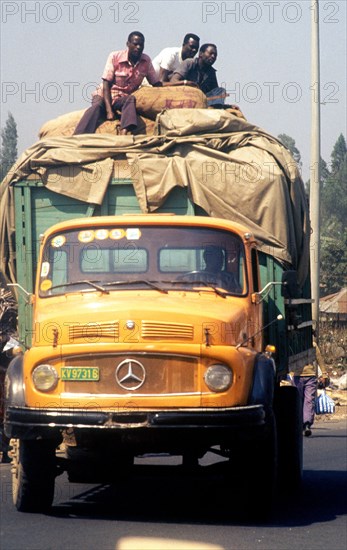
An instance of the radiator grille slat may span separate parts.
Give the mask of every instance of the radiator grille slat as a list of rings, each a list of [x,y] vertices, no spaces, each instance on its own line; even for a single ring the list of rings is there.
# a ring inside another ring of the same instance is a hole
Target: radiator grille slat
[[[117,341],[119,338],[119,326],[118,322],[109,322],[107,323],[91,323],[87,324],[71,325],[69,328],[69,337],[70,341],[81,340],[88,340],[92,338],[103,338],[112,339],[112,341]]]
[[[142,321],[142,327],[141,336],[144,338],[162,338],[189,339],[193,339],[194,333],[193,326],[191,325],[174,323],[158,322]]]

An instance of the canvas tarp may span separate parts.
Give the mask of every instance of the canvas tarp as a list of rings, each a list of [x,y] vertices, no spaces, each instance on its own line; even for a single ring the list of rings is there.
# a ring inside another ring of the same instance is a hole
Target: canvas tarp
[[[11,188],[12,184],[36,173],[50,190],[90,203],[101,204],[109,182],[122,165],[127,165],[142,212],[155,212],[175,186],[187,187],[193,201],[210,215],[242,223],[256,236],[260,249],[297,269],[299,283],[303,283],[308,272],[309,242],[310,230],[307,203],[303,185],[297,166],[287,149],[275,138],[256,126],[226,111],[209,109],[174,109],[163,111],[157,118],[154,136],[118,136],[104,134],[49,138],[41,140],[25,151],[2,183],[0,188],[1,210],[1,269],[13,272],[13,251],[9,245],[14,230]]]

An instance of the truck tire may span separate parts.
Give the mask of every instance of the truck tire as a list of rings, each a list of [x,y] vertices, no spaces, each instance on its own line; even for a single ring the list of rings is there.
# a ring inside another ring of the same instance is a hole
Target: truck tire
[[[25,512],[46,512],[51,506],[53,501],[56,470],[55,455],[55,444],[50,441],[44,441],[20,440],[16,439],[11,441],[12,449],[12,487],[13,501],[18,511]]]
[[[275,418],[272,412],[270,412],[263,433],[240,442],[230,458],[229,478],[228,482],[231,492],[235,494],[235,487],[238,495],[237,504],[236,515],[240,515],[243,520],[248,521],[265,521],[270,518],[276,493],[277,473],[277,439]]]
[[[278,449],[278,463],[279,481],[281,488],[287,491],[297,491],[301,486],[303,470],[303,446],[302,423],[302,405],[300,397],[296,387],[290,386],[284,386],[277,388],[275,394],[274,405],[277,427]]]

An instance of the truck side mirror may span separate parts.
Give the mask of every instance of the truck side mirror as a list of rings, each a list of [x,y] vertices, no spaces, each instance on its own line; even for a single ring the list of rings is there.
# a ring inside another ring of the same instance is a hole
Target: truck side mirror
[[[299,293],[299,289],[297,281],[297,272],[294,270],[283,271],[282,278],[282,295],[285,299],[298,297]]]

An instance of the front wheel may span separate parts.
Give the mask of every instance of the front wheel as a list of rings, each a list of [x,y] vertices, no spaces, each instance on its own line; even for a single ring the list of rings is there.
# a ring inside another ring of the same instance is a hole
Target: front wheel
[[[228,480],[231,490],[238,493],[238,512],[243,519],[254,521],[267,521],[271,514],[276,493],[277,473],[277,439],[275,418],[271,410],[261,433],[250,435],[239,442],[235,448],[231,450]]]
[[[277,427],[279,460],[279,476],[282,489],[294,492],[300,488],[303,474],[303,446],[302,423],[302,403],[297,388],[290,386],[283,386],[276,389],[274,403]]]
[[[54,442],[41,440],[37,441],[29,440],[21,440],[15,439],[10,442],[12,449],[12,487],[13,501],[18,511],[25,512],[44,512],[48,510],[52,504],[54,496],[55,477],[56,473],[55,446]]]

